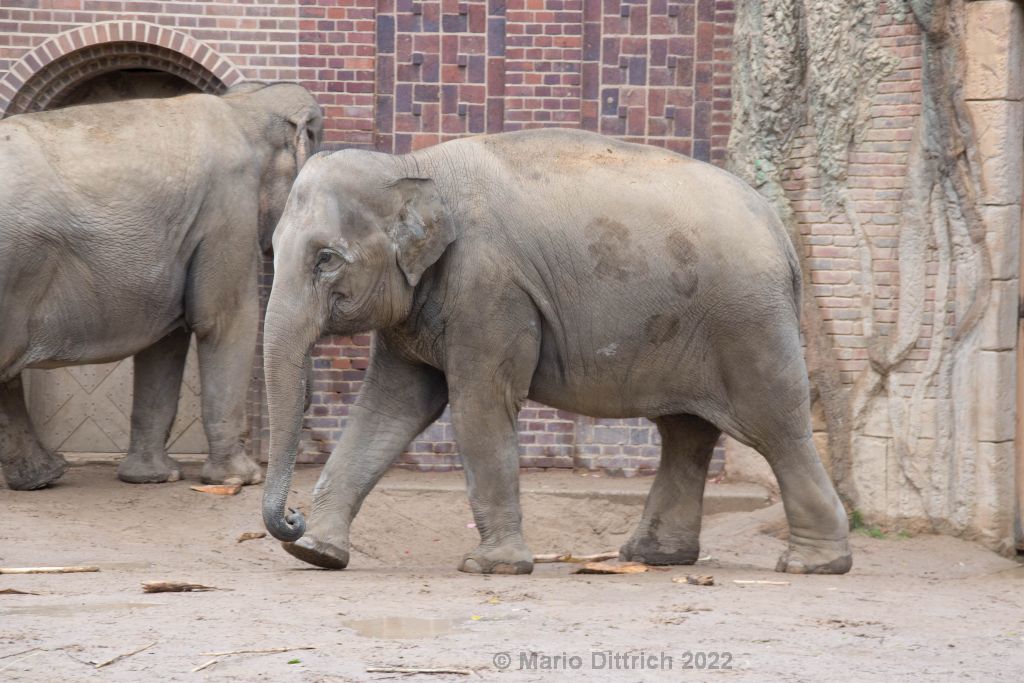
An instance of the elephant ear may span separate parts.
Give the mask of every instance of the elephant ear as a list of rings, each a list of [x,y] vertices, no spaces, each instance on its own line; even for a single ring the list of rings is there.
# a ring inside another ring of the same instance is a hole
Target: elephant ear
[[[315,144],[314,138],[314,134],[310,125],[311,116],[309,110],[306,110],[301,113],[289,118],[289,124],[295,128],[294,133],[293,144],[296,168],[296,172],[301,169],[310,156],[315,152],[314,148]]]
[[[402,178],[392,185],[400,197],[401,207],[393,221],[389,233],[396,246],[397,260],[410,286],[416,287],[426,269],[439,260],[445,250],[455,239],[455,232],[452,220],[433,180],[426,178]]]

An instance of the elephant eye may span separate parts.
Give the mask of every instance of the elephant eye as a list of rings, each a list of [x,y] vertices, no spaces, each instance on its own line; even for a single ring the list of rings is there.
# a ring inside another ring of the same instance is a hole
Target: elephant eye
[[[316,264],[316,269],[320,272],[325,273],[334,271],[341,267],[345,261],[337,252],[329,249],[323,249],[318,253]]]

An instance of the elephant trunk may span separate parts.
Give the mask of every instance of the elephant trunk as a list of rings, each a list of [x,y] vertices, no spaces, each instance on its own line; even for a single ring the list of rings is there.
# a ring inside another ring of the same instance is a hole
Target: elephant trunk
[[[307,311],[310,307],[293,300],[275,286],[270,298],[264,326],[264,362],[270,423],[270,442],[269,461],[263,497],[263,519],[269,534],[282,541],[292,542],[301,538],[305,530],[305,521],[301,513],[285,510],[297,453],[306,395],[307,366],[310,349],[319,334],[315,319]]]

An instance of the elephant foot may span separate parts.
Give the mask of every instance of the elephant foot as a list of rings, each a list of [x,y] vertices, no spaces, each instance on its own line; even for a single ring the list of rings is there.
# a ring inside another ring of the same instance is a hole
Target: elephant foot
[[[805,541],[791,536],[788,549],[781,555],[776,567],[777,572],[796,574],[845,574],[852,568],[852,557],[846,540],[838,541]]]
[[[26,491],[44,488],[56,482],[65,472],[69,466],[66,460],[62,455],[39,448],[29,457],[4,462],[3,471],[6,483],[11,490]]]
[[[282,547],[291,555],[309,564],[323,568],[336,570],[345,569],[349,561],[349,551],[342,547],[326,542],[317,540],[308,534],[294,542],[282,543]]]
[[[655,538],[646,536],[641,538],[632,538],[620,548],[619,559],[625,561],[629,561],[652,565],[693,565],[699,557],[699,542],[695,539],[691,541],[660,542]]]
[[[228,485],[237,484],[247,485],[260,483],[263,479],[261,467],[241,450],[227,458],[218,460],[208,459],[204,464],[201,475],[201,479],[204,484],[224,484]]]
[[[117,471],[117,475],[120,480],[127,483],[148,484],[180,481],[183,476],[180,463],[164,453],[150,454],[142,454],[129,452],[119,465]]]
[[[480,546],[465,556],[457,570],[467,573],[482,574],[528,574],[532,573],[534,563],[532,554],[522,541],[508,543],[494,547],[488,547]]]

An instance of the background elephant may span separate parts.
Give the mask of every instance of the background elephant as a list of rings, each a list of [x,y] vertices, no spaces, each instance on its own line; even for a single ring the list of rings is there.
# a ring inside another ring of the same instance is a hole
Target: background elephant
[[[35,436],[25,405],[19,374],[23,369],[106,362],[134,355],[134,390],[130,448],[117,473],[129,482],[161,482],[181,478],[180,465],[167,455],[166,442],[175,414],[190,335],[196,334],[202,389],[202,414],[210,451],[201,476],[205,482],[260,482],[261,472],[242,447],[244,405],[258,328],[257,266],[261,243],[267,247],[297,172],[322,139],[322,114],[312,95],[299,85],[249,83],[220,97],[202,95],[90,105],[18,116],[0,122],[0,402],[0,460],[8,486],[14,489],[37,489],[59,478],[67,466],[62,456],[46,451]]]
[[[717,168],[665,151],[577,131],[545,130],[461,139],[401,157],[353,150],[315,157],[299,174],[275,237],[275,279],[265,323],[264,343],[272,448],[263,511],[266,525],[292,555],[321,567],[342,568],[348,563],[349,527],[365,496],[404,448],[449,402],[481,545],[463,559],[460,569],[471,572],[526,573],[533,561],[521,535],[516,416],[525,398],[600,418],[644,416],[655,420],[663,437],[663,457],[638,529],[621,550],[622,558],[656,564],[687,564],[697,560],[703,488],[714,445],[721,430],[762,452],[779,480],[790,529],[789,547],[778,563],[779,571],[841,573],[851,568],[847,518],[812,443],[808,383],[799,335],[800,272],[795,252],[779,220],[761,197],[737,178]],[[304,357],[321,332],[348,334],[377,329],[363,388],[340,441],[317,483],[308,532],[302,515],[284,513],[300,430]]]

